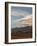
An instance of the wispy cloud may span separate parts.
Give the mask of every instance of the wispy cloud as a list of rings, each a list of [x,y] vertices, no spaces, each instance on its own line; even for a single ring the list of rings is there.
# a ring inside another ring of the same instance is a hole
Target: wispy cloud
[[[11,13],[12,16],[26,16],[30,14],[31,13],[21,11],[21,12],[13,10]]]
[[[31,25],[32,25],[32,15],[28,15],[30,16],[27,16],[23,18],[17,20],[16,23],[17,24],[26,25],[24,24]]]

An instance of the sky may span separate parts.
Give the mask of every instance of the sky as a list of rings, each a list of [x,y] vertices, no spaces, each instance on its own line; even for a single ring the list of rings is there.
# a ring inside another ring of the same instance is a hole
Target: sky
[[[28,16],[32,14],[32,7],[20,7],[12,6],[11,9],[11,28],[22,27],[24,27],[24,25],[19,24],[18,25],[16,21],[22,18],[26,18],[24,17]]]

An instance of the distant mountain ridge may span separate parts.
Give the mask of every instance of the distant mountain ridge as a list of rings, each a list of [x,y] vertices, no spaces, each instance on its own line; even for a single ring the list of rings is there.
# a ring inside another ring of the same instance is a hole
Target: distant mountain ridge
[[[26,27],[14,28],[10,30],[13,32],[32,32],[32,26],[28,26]]]

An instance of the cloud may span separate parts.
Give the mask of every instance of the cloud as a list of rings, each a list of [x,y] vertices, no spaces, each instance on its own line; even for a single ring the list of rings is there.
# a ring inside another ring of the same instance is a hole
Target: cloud
[[[21,9],[12,9],[12,11],[11,11],[11,16],[19,16],[20,17],[20,16],[23,16],[24,17],[19,19],[16,17],[17,19],[12,21],[13,24],[12,26],[14,28],[14,27],[18,27],[19,26],[20,27],[24,26],[24,25],[31,25],[32,23],[30,21],[28,22],[28,18],[30,18],[31,15],[31,13],[25,10],[21,10]],[[15,21],[14,23],[13,21]],[[29,19],[29,20],[31,20]]]
[[[16,23],[17,24],[26,25],[24,24],[28,25],[32,25],[32,15],[28,15],[30,16],[27,16],[23,18],[17,20]]]
[[[25,16],[30,14],[31,13],[21,11],[17,11],[13,10],[11,13],[12,16]]]

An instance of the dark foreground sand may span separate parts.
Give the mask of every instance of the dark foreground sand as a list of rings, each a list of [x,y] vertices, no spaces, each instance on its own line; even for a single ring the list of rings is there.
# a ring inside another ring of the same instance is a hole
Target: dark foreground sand
[[[27,38],[25,39],[32,38],[32,26],[26,26],[28,27],[23,27],[19,28],[11,29],[11,39],[24,39]]]

